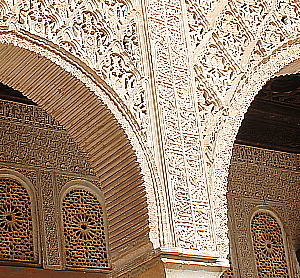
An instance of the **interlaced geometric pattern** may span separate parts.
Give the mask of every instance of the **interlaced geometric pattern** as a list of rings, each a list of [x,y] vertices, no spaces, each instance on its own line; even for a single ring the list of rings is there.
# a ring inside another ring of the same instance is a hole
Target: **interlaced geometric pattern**
[[[30,261],[35,261],[33,238],[33,229],[31,211],[31,205],[30,198],[26,189],[21,184],[14,180],[9,178],[0,178],[0,238],[1,242],[0,247],[0,260],[7,260]]]
[[[88,267],[107,268],[109,267],[107,254],[104,224],[102,207],[96,197],[86,190],[80,189],[74,189],[67,193],[62,203],[63,218],[65,245],[66,265],[73,267]]]
[[[281,228],[275,218],[269,214],[264,212],[258,212],[253,218],[251,224],[251,231],[253,242],[254,251],[258,273],[258,277],[270,277],[274,278],[276,277],[285,278],[289,277],[285,251],[283,241]]]

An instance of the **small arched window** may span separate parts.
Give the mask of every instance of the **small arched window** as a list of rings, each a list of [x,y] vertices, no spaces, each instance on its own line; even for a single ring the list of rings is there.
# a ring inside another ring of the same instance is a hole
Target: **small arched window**
[[[25,181],[20,178],[21,174],[14,173],[14,171],[4,170],[0,170],[0,238],[1,242],[0,247],[0,261],[16,261],[22,263],[38,263],[39,258],[37,250],[36,222],[34,218],[35,214],[33,212],[35,209],[35,200],[33,195],[29,193],[29,186]]]
[[[96,193],[85,187],[78,184],[68,188],[63,195],[61,206],[62,212],[62,219],[64,240],[65,260],[66,267],[73,268],[100,268],[102,269],[109,268],[109,262],[106,236],[107,236],[105,216],[104,210],[101,203],[100,197]]]
[[[275,217],[270,213],[266,211],[259,211],[252,216],[251,225],[251,232],[253,247],[257,270],[258,276],[259,277],[285,278],[290,277],[288,267],[288,263],[285,245],[285,242],[282,229],[279,223]]]

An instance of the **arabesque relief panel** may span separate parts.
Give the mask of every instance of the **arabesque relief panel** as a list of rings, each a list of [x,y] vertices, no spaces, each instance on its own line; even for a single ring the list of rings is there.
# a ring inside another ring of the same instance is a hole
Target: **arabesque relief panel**
[[[269,275],[273,277],[281,273],[279,277],[295,277],[297,270],[296,250],[299,244],[299,234],[300,228],[299,223],[300,215],[300,211],[297,192],[300,177],[299,172],[299,154],[295,154],[236,144],[235,144],[230,171],[228,185],[228,210],[230,233],[230,240],[232,259],[232,264],[234,277],[258,277],[255,275]],[[279,235],[274,235],[279,226],[271,219],[275,229],[265,230],[265,234],[257,235],[255,231],[261,232],[264,226],[267,228],[269,224],[264,223],[269,216],[262,215],[262,220],[256,219],[254,211],[259,207],[265,210],[259,213],[273,212],[280,217],[283,233],[283,240],[277,238],[282,236],[279,229]],[[276,272],[270,273],[271,269],[268,265],[274,263],[273,269],[280,267]],[[276,263],[279,259],[284,261],[278,265]],[[260,255],[256,252],[265,252],[266,255]],[[254,229],[254,225],[261,225]],[[260,237],[252,239],[251,236]],[[276,248],[276,244],[281,245]],[[266,258],[270,255],[270,259]]]
[[[72,59],[78,59],[90,68],[125,104],[137,123],[140,134],[147,154],[153,160],[162,184],[157,191],[162,212],[160,222],[163,226],[158,243],[165,248],[180,248],[225,259],[227,255],[226,200],[226,180],[232,146],[242,115],[250,104],[250,96],[246,96],[248,78],[255,80],[256,68],[280,47],[286,50],[284,57],[289,56],[287,43],[294,45],[293,39],[299,37],[299,7],[296,1],[281,0],[275,1],[214,0],[202,1],[181,0],[161,1],[152,0],[132,3],[120,0],[50,1],[35,0],[31,1],[3,1],[1,5],[1,24],[9,30],[36,36],[38,42],[46,48],[41,41],[51,42]],[[277,62],[270,62],[276,70],[269,67],[260,70],[267,74],[252,88],[253,94],[274,74],[281,69]],[[243,111],[236,119],[235,110]],[[241,106],[236,105],[237,98],[241,100]]]

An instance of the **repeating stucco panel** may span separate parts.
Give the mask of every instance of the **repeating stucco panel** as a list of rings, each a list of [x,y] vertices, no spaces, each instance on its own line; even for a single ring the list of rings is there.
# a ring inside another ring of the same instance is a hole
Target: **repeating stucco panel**
[[[154,68],[155,88],[157,93],[158,105],[161,117],[160,121],[163,138],[163,149],[167,173],[167,186],[170,193],[170,199],[172,206],[172,211],[168,212],[173,216],[173,227],[175,231],[175,237],[174,242],[165,242],[173,247],[177,247],[205,252],[210,252],[214,250],[213,232],[211,226],[212,221],[208,191],[206,184],[201,142],[199,135],[199,120],[197,112],[195,96],[191,88],[190,71],[182,18],[182,10],[180,1],[168,1],[160,2],[150,1],[147,6],[148,19]]]

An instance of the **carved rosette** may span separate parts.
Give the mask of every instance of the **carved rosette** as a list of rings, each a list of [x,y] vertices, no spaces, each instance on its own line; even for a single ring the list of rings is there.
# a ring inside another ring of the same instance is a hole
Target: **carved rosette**
[[[251,232],[256,263],[258,275],[258,277],[286,277],[290,277],[289,274],[286,257],[284,243],[282,235],[282,231],[280,226],[276,219],[267,212],[258,212],[253,218],[251,222]]]
[[[1,177],[0,180],[0,237],[1,241],[0,252],[1,250],[0,260],[9,260],[25,262],[37,262],[38,259],[36,251],[34,247],[32,214],[30,197],[25,187],[17,181],[10,178]]]
[[[86,267],[107,268],[109,267],[106,247],[106,243],[103,210],[99,201],[93,194],[83,189],[73,189],[66,194],[62,202],[63,222],[65,249],[66,266],[71,267]]]

